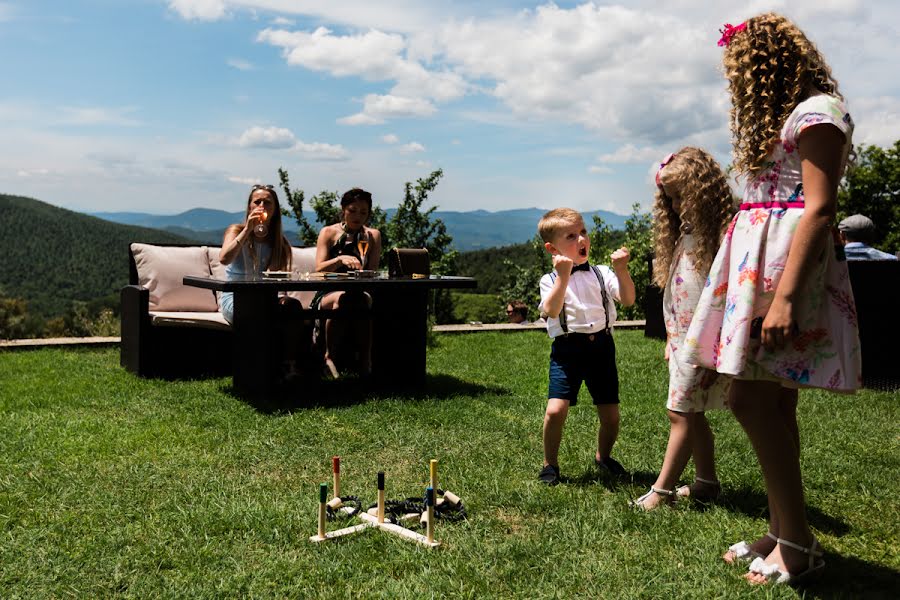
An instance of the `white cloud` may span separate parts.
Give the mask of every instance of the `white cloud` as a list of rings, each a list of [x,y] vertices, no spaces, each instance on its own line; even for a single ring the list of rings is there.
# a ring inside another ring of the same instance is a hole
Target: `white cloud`
[[[575,124],[618,139],[678,139],[696,132],[714,129],[722,119],[724,85],[715,68],[721,54],[705,22],[700,24],[662,13],[588,3],[567,10],[550,4],[513,15],[483,19],[441,20],[420,32],[408,36],[371,29],[341,36],[322,26],[310,32],[268,28],[258,33],[257,40],[281,48],[287,63],[338,77],[356,77],[370,82],[392,81],[393,86],[386,95],[367,94],[363,111],[338,120],[345,125],[382,124],[386,119],[432,115],[440,103],[452,101],[466,94],[486,92],[507,106],[497,116],[519,126],[524,121],[545,121]],[[397,106],[400,98],[407,106]]]
[[[116,108],[106,107],[60,107],[59,122],[66,125],[92,126],[99,125],[130,126],[135,126],[141,123],[128,115],[137,111],[137,107],[120,107]]]
[[[235,176],[227,176],[226,180],[233,183],[244,185],[254,185],[259,183],[262,181],[258,178],[254,178]]]
[[[294,20],[279,16],[275,18],[271,21],[271,24],[280,27],[291,27],[295,25],[295,21]]]
[[[170,0],[169,7],[176,12],[183,18],[189,20],[212,21],[221,19],[227,15],[226,4],[225,0]]]
[[[245,71],[254,70],[254,65],[248,61],[241,59],[231,58],[226,61],[227,65],[238,70]]]
[[[394,134],[387,134],[381,137],[382,141],[387,144],[395,144],[399,142],[399,137]]]
[[[355,75],[370,81],[387,80],[402,67],[403,59],[401,54],[406,46],[402,36],[371,30],[363,34],[336,36],[327,28],[320,27],[310,33],[303,31],[293,32],[268,28],[258,33],[257,40],[281,48],[288,64],[307,68],[311,70],[328,72],[337,77]]]
[[[594,174],[610,174],[615,173],[613,169],[609,167],[600,165],[592,165],[588,168],[588,172]]]
[[[49,169],[43,168],[37,168],[33,169],[21,169],[16,172],[17,177],[25,177],[25,178],[37,176],[45,176],[51,173]]]
[[[663,13],[640,11],[620,6],[581,5],[568,10],[550,4],[522,12],[514,18],[448,23],[437,30],[435,44],[441,56],[466,78],[492,84],[490,92],[512,110],[516,117],[574,124],[620,139],[675,139],[694,131],[711,128],[723,118],[714,100],[725,88],[716,71],[717,48],[700,26]]]
[[[337,119],[337,123],[350,126],[365,125],[374,125],[381,124],[385,121],[359,112],[355,114]]]
[[[627,144],[618,148],[614,152],[600,155],[597,157],[597,161],[601,163],[628,164],[642,163],[656,160],[665,155],[659,149],[647,146],[639,148],[632,144]]]
[[[374,2],[367,0],[302,0],[169,0],[169,7],[185,19],[211,21],[225,18],[240,10],[247,11],[253,16],[259,12],[278,14],[272,23],[281,26],[292,26],[292,22],[282,15],[294,15],[312,17],[318,21],[345,25],[362,29],[371,28],[388,29],[398,31],[422,31],[440,17],[433,4],[416,0],[381,0]]]
[[[883,96],[872,98],[862,98],[850,102],[849,109],[854,118],[856,129],[854,133],[854,144],[878,145],[885,147],[893,145],[896,140],[900,139],[900,98]]]
[[[311,143],[306,143],[298,141],[292,148],[292,150],[300,153],[306,158],[311,160],[334,161],[339,161],[346,160],[350,155],[343,146],[317,142]]]
[[[469,86],[462,76],[447,69],[429,70],[416,60],[406,57],[407,41],[402,35],[373,30],[361,34],[333,35],[332,31],[322,26],[311,32],[267,28],[258,34],[257,40],[281,48],[285,59],[288,64],[320,72],[326,72],[336,77],[356,76],[368,81],[396,81],[390,95],[402,97],[413,97],[447,101],[463,96]]]
[[[400,147],[400,151],[406,153],[414,153],[425,152],[426,148],[421,144],[417,142],[410,142],[405,144]]]
[[[291,130],[274,126],[268,127],[254,126],[245,130],[236,141],[236,145],[243,148],[262,148],[278,150],[288,150],[299,154],[308,160],[338,161],[347,159],[349,155],[348,151],[341,145],[337,145],[319,142],[305,142],[296,138],[295,134]]]
[[[276,127],[266,127],[254,126],[244,131],[236,142],[240,147],[282,149],[289,148],[295,145],[296,139],[294,135],[289,129]]]
[[[364,106],[362,112],[338,120],[339,123],[347,125],[368,125],[384,123],[386,119],[393,118],[425,117],[433,115],[437,109],[431,102],[425,99],[385,95],[368,94],[364,99]]]

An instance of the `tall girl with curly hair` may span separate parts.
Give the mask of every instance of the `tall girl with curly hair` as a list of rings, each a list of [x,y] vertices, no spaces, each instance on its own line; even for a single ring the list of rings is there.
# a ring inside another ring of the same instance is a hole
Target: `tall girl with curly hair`
[[[663,464],[657,479],[648,492],[633,502],[635,506],[648,510],[674,501],[676,496],[690,496],[702,501],[714,500],[722,490],[715,471],[713,435],[705,415],[706,410],[724,408],[731,378],[718,375],[715,371],[684,363],[679,352],[691,321],[713,259],[735,210],[735,202],[725,176],[715,159],[704,150],[686,146],[662,162],[656,175],[657,189],[653,211],[653,228],[655,261],[654,282],[664,290],[664,318],[667,332],[666,355],[669,368],[669,386],[666,406],[670,423],[670,434]],[[673,489],[692,455],[695,463],[695,481],[691,485]]]
[[[807,522],[799,456],[800,448],[796,409],[799,387],[814,387],[850,393],[860,385],[860,351],[855,308],[845,258],[834,225],[838,184],[850,153],[853,124],[832,73],[814,44],[788,18],[767,12],[735,27],[726,24],[719,45],[724,47],[724,65],[732,101],[731,123],[736,171],[746,181],[742,204],[717,253],[682,349],[684,360],[734,377],[729,406],[747,434],[761,466],[768,497],[769,531],[752,543],[738,542],[722,557],[729,562],[752,559],[747,579],[755,583],[794,583],[823,569],[822,550]]]

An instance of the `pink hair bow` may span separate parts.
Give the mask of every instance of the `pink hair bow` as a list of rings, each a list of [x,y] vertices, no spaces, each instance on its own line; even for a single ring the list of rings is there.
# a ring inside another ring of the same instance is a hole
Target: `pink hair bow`
[[[675,153],[671,153],[667,155],[661,163],[656,174],[655,180],[658,187],[662,187],[660,178],[660,174],[664,167],[672,161],[675,157]]]
[[[745,22],[733,27],[731,24],[727,23],[719,30],[722,36],[718,42],[718,46],[728,46],[736,33],[746,30],[746,22]]]

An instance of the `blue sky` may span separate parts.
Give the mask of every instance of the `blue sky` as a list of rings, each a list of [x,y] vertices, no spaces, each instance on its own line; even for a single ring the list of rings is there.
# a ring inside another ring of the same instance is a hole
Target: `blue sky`
[[[381,207],[397,206],[404,184],[441,167],[446,175],[432,198],[441,210],[501,209],[568,205],[580,210],[605,209],[627,214],[632,203],[650,206],[654,165],[668,153],[687,143],[706,147],[725,165],[730,159],[725,85],[721,75],[717,28],[771,8],[793,17],[827,56],[857,123],[856,142],[888,145],[900,137],[900,54],[896,47],[900,7],[892,1],[826,0],[711,2],[704,1],[557,3],[509,1],[343,0],[0,0],[0,192],[25,195],[78,211],[134,211],[169,214],[196,207],[241,210],[251,182],[276,183],[279,165],[309,194],[358,186],[371,190]]]

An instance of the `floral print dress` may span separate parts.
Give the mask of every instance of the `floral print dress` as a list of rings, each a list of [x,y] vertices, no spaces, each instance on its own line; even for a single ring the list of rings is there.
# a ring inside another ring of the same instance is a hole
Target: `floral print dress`
[[[712,266],[681,352],[685,361],[744,379],[777,381],[790,387],[814,387],[850,392],[859,387],[861,380],[861,360],[856,311],[843,250],[835,229],[830,239],[819,248],[810,271],[802,274],[805,287],[798,292],[795,307],[797,329],[784,348],[768,351],[762,347],[760,337],[761,327],[783,273],[791,243],[804,210],[804,200],[798,142],[801,133],[809,126],[831,124],[845,134],[845,157],[850,148],[853,124],[842,100],[819,93],[800,103],[788,117],[765,170],[747,183],[741,208],[730,225]]]
[[[691,255],[694,249],[694,239],[690,233],[682,235],[675,249],[668,280],[664,293],[663,306],[664,319],[667,333],[666,354],[669,370],[669,385],[667,409],[683,413],[720,409],[724,407],[731,381],[729,377],[720,376],[714,371],[686,363],[679,352],[690,325],[704,286],[705,274],[697,271]]]

